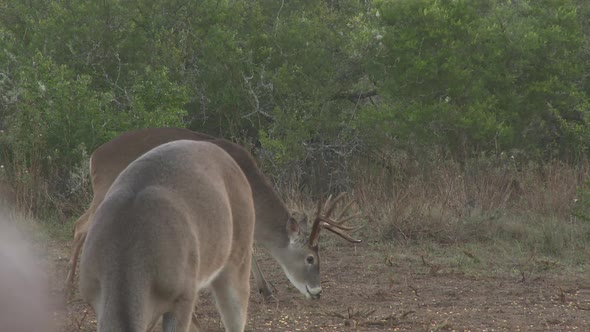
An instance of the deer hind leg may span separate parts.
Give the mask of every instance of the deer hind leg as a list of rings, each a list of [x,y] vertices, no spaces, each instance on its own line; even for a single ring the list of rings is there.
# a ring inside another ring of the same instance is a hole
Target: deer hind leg
[[[78,259],[80,255],[81,250],[86,238],[87,232],[87,225],[86,225],[89,221],[90,210],[88,210],[75,222],[75,229],[74,240],[71,254],[70,259],[68,265],[68,269],[66,279],[64,285],[64,294],[66,298],[69,298],[72,292],[77,267]]]
[[[194,305],[193,301],[183,301],[177,303],[174,311],[168,312],[163,315],[162,324],[162,328],[163,332],[190,332],[192,314],[193,314]]]
[[[74,280],[77,267],[78,259],[86,234],[83,234],[82,236],[75,238],[71,254],[70,260],[68,264],[68,269],[66,279],[64,283],[64,297],[69,298],[71,294],[74,287]]]
[[[250,273],[251,256],[249,256],[242,261],[240,266],[229,266],[224,269],[211,284],[212,292],[215,298],[217,307],[227,332],[240,332],[244,331],[247,315],[247,311],[250,289],[249,279]]]

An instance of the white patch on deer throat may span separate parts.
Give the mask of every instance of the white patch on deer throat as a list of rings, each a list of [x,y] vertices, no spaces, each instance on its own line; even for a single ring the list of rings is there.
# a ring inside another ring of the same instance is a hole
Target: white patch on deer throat
[[[294,286],[303,294],[308,298],[312,295],[308,293],[308,289],[306,285],[306,284],[298,282],[290,273],[288,269],[282,264],[280,264],[285,274],[289,280],[292,284]]]

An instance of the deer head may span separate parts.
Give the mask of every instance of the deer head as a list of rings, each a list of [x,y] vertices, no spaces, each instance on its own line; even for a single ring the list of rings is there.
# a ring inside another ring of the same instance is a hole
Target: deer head
[[[344,226],[345,222],[359,216],[355,215],[344,216],[354,201],[354,200],[347,203],[335,219],[331,216],[337,205],[347,193],[341,193],[334,199],[329,198],[323,205],[321,199],[318,204],[318,209],[310,232],[308,232],[307,217],[299,214],[292,214],[287,223],[287,231],[289,238],[289,242],[286,248],[281,248],[271,252],[279,262],[288,278],[295,287],[308,298],[318,299],[322,291],[320,277],[319,236],[321,229],[326,229],[353,243],[362,242],[352,237],[345,232],[359,230],[363,226]]]

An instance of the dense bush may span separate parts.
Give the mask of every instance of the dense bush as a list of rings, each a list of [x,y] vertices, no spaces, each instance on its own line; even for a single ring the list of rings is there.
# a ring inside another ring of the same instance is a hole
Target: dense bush
[[[72,200],[72,178],[79,178],[83,163],[94,148],[121,132],[141,127],[182,126],[254,145],[266,171],[277,181],[316,191],[351,187],[351,165],[365,165],[372,170],[392,171],[400,159],[425,165],[441,158],[466,164],[474,157],[512,156],[541,163],[556,159],[573,163],[585,160],[590,146],[588,119],[590,4],[582,0],[504,1],[463,0],[285,1],[146,1],[142,2],[98,1],[61,2],[6,0],[0,6],[0,120],[3,131],[0,149],[5,178],[12,182],[26,208],[54,206],[56,201]]]
[[[578,160],[586,156],[590,145],[588,126],[588,4],[566,0],[538,1],[402,1],[382,1],[378,6],[380,17],[375,26],[382,42],[373,50],[368,72],[378,84],[383,100],[378,106],[369,107],[361,117],[363,125],[380,129],[371,133],[393,137],[403,146],[412,148],[435,145],[455,158],[464,159],[482,152],[498,154],[504,151],[517,150],[533,158],[555,158]]]

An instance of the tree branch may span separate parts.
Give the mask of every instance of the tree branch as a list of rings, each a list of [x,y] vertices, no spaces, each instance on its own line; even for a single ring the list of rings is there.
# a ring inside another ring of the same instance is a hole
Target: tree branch
[[[342,92],[335,95],[331,100],[346,99],[354,103],[355,103],[363,99],[369,98],[377,95],[377,89],[367,91],[363,92]]]

